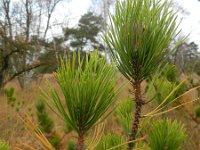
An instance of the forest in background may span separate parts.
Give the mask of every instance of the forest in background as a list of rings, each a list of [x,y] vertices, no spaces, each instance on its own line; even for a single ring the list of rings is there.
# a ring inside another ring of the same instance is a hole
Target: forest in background
[[[103,53],[109,55],[105,44],[101,38],[103,32],[105,32],[105,26],[108,19],[108,12],[110,7],[114,5],[114,1],[112,0],[99,1],[97,0],[92,2],[91,9],[85,14],[83,14],[79,20],[77,25],[73,27],[69,27],[63,23],[56,23],[50,24],[52,16],[56,15],[54,12],[57,5],[63,2],[62,0],[46,0],[42,1],[38,0],[26,0],[22,1],[2,0],[1,4],[0,29],[0,63],[0,86],[1,88],[8,82],[16,77],[22,89],[24,88],[25,84],[43,74],[47,73],[51,73],[55,71],[57,67],[57,61],[58,55],[62,55],[65,53],[69,53],[73,51],[80,51],[84,53],[93,49],[97,49]],[[170,59],[177,67],[180,72],[186,73],[194,71],[199,74],[200,62],[199,64],[200,57],[197,43],[192,42],[188,43],[187,40],[178,47],[176,52]],[[50,39],[46,37],[50,29],[54,28],[56,25],[61,27],[63,32],[62,36],[52,36]],[[174,39],[174,43],[179,40],[178,39]],[[171,7],[177,7],[175,5]]]

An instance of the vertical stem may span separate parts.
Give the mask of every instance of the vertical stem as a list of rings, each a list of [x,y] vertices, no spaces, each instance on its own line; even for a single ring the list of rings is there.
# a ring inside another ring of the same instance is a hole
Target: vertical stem
[[[130,134],[129,141],[132,141],[136,139],[136,135],[138,131],[139,125],[140,124],[139,120],[141,116],[142,106],[144,103],[144,101],[142,99],[141,87],[141,83],[140,81],[136,81],[133,83],[132,84],[135,91],[135,100],[134,98],[135,104],[135,108],[134,119],[132,125],[131,132]],[[128,150],[132,150],[134,146],[134,141],[133,143],[129,143],[128,148]]]
[[[85,150],[84,145],[84,134],[82,133],[80,133],[78,138],[78,142],[76,148],[76,150]]]
[[[3,75],[0,71],[0,96],[3,95]]]

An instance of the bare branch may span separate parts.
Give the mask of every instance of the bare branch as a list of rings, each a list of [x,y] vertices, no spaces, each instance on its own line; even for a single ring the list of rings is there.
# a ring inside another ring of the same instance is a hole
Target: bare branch
[[[17,72],[10,77],[9,76],[9,80],[8,78],[7,80],[3,82],[3,86],[5,86],[5,84],[6,84],[10,81],[14,79],[16,77],[24,73],[25,72],[29,71],[44,65],[47,65],[47,63],[43,63],[39,62],[41,63],[36,63],[29,66],[28,66],[22,70]]]
[[[46,37],[47,32],[49,28],[50,20],[53,12],[57,4],[63,0],[53,0],[53,2],[51,1],[49,1],[49,3],[47,7],[47,22],[44,33],[43,39],[47,38]]]

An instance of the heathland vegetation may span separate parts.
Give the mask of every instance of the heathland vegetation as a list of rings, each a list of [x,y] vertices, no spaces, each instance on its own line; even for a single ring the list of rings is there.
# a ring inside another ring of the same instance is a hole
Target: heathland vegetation
[[[51,24],[51,20],[56,8],[63,0],[26,0],[16,3],[11,0],[4,0],[0,3],[2,10],[0,17],[0,145],[0,150],[24,150],[28,149],[35,150],[122,150],[126,149],[131,150],[200,150],[199,134],[200,130],[200,55],[197,44],[187,42],[187,37],[181,36],[180,23],[173,2],[157,0],[114,0],[93,1],[91,10],[80,17],[77,27],[62,26],[63,35],[47,38]],[[99,6],[102,6],[98,12]]]

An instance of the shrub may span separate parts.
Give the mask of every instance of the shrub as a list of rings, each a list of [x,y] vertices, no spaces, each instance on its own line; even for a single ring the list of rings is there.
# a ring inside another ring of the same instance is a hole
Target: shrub
[[[200,106],[198,106],[195,111],[195,114],[197,118],[200,118]]]
[[[14,97],[15,91],[14,87],[9,87],[11,88],[6,88],[4,89],[4,93],[7,99],[7,104],[12,107],[15,108],[16,112],[18,112],[24,107],[25,101],[21,101],[17,100],[15,96]],[[31,110],[28,112],[31,113]]]
[[[50,142],[51,144],[54,148],[58,148],[60,143],[60,138],[58,136],[54,135],[54,136],[50,138]]]
[[[146,87],[145,92],[148,99],[151,99],[156,100],[157,104],[159,104],[164,103],[161,105],[166,105],[172,101],[176,98],[181,95],[186,91],[187,91],[187,85],[185,83],[177,81],[174,83],[175,82],[171,82],[159,74],[160,75],[155,76],[149,83]],[[164,99],[166,101],[163,103]],[[165,98],[168,97],[167,99]]]
[[[171,93],[175,86],[176,85],[163,78],[161,78],[155,81],[151,81],[149,85],[146,93],[148,98],[153,97],[154,97],[154,98],[158,104],[162,103],[165,98]],[[175,97],[175,93],[173,94],[167,99],[163,105],[165,105],[172,101]]]
[[[42,131],[46,133],[50,133],[52,130],[54,126],[53,120],[51,119],[46,111],[45,104],[42,100],[38,100],[37,104],[36,102],[37,117],[39,123],[39,127],[41,130]]]
[[[108,135],[104,136],[98,144],[96,148],[94,149],[99,150],[105,150],[111,148],[112,148],[121,144],[125,142],[123,138],[121,138],[123,137],[115,134],[106,134]],[[124,144],[123,146],[120,146],[112,150],[124,150],[125,148]]]
[[[75,150],[75,142],[71,140],[69,140],[67,144],[67,148],[65,149],[70,150]]]
[[[149,148],[150,146],[151,150],[177,150],[181,149],[181,147],[186,137],[185,134],[185,129],[182,124],[181,124],[176,121],[172,121],[168,119],[164,120],[160,120],[155,122],[154,121],[149,131],[148,138]]]
[[[167,64],[165,68],[163,73],[165,74],[163,74],[169,82],[176,83],[177,81],[177,71],[175,66],[171,64]]]
[[[186,84],[184,83],[182,83],[176,91],[175,94],[176,98],[177,97],[181,95],[185,92],[186,92],[188,88]],[[180,82],[177,82],[177,86],[179,83]]]
[[[6,95],[7,99],[7,103],[12,106],[16,105],[15,104],[16,98],[14,96],[15,89],[12,87],[4,89],[4,94]]]
[[[0,150],[11,150],[11,149],[8,143],[5,142],[0,140]]]
[[[130,97],[126,98],[127,99],[121,101],[118,105],[117,109],[116,110],[116,116],[119,122],[122,127],[125,134],[128,135],[130,133],[132,118],[133,107],[131,106],[133,106],[133,102],[131,98]]]

